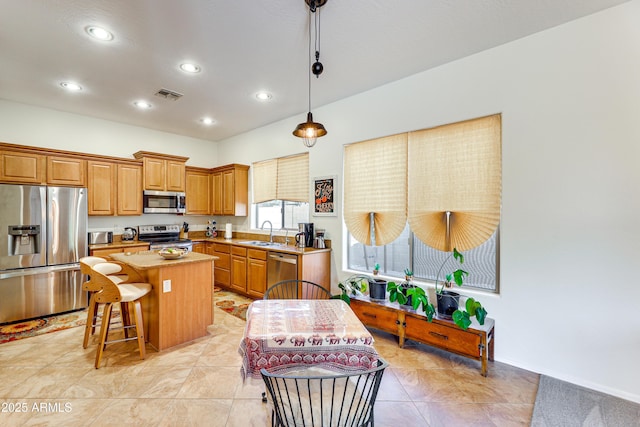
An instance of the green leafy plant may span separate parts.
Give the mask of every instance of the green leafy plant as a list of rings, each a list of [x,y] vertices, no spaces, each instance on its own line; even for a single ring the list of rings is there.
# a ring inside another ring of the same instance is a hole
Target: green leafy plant
[[[482,306],[480,302],[475,300],[474,298],[468,297],[465,304],[465,309],[461,310],[460,307],[452,313],[452,319],[456,325],[465,330],[471,325],[471,317],[475,316],[479,324],[483,325],[487,314],[486,309]],[[450,256],[446,258],[439,269],[435,286],[436,293],[442,295],[444,289],[452,287],[453,282],[460,287],[464,282],[464,278],[469,276],[468,272],[460,268],[450,273],[445,275],[445,280],[441,282],[439,287],[438,280],[443,269],[452,256],[457,261],[462,265],[464,262],[464,256],[455,247]]]
[[[412,306],[414,310],[418,310],[419,306],[424,312],[428,321],[431,322],[436,311],[433,304],[429,300],[428,296],[423,288],[416,285],[415,287],[407,289],[407,297],[411,297],[412,302]]]
[[[376,275],[378,274],[380,268],[380,264],[378,263],[376,263],[373,268],[373,274]]]
[[[466,271],[461,269],[460,268],[450,273],[445,275],[445,281],[440,282],[440,286],[438,286],[440,274],[452,256],[456,260],[462,265],[464,262],[464,258],[463,254],[459,252],[455,247],[453,251],[449,257],[447,257],[441,265],[438,271],[437,276],[435,287],[437,293],[441,294],[444,290],[444,288],[448,288],[452,287],[452,282],[459,286],[462,286],[464,282],[464,278],[470,274]]]
[[[350,297],[355,295],[359,292],[365,292],[368,288],[369,283],[371,279],[367,276],[363,275],[353,275],[342,281],[338,283],[338,287],[341,291],[341,293],[337,295],[333,295],[331,299],[341,299],[350,305]]]

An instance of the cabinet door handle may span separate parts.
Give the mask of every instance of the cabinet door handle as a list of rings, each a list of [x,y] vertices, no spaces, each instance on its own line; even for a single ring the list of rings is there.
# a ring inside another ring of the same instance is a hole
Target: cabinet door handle
[[[370,317],[375,319],[376,317],[377,319],[377,315],[365,312],[362,312],[362,315],[365,316]]]
[[[444,340],[448,340],[448,336],[434,332],[429,332],[429,334],[437,338],[443,339]]]

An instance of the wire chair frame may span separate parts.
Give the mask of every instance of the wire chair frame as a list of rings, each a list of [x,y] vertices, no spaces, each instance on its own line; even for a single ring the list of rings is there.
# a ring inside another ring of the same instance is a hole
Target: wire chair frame
[[[305,280],[298,280],[294,279],[279,282],[268,288],[264,294],[263,299],[330,299],[332,294],[323,287],[315,283]]]
[[[261,374],[272,402],[272,426],[277,427],[302,426],[334,427],[351,426],[355,427],[374,426],[374,406],[384,371],[388,365],[383,359],[378,359],[376,367],[366,371],[355,371],[347,374],[327,375],[312,374],[308,376],[298,375],[299,371],[290,375],[270,372],[263,368]]]

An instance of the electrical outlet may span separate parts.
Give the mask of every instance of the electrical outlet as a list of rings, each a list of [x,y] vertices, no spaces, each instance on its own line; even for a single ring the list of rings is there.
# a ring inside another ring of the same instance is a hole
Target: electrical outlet
[[[163,281],[163,293],[171,292],[171,280],[169,279]]]

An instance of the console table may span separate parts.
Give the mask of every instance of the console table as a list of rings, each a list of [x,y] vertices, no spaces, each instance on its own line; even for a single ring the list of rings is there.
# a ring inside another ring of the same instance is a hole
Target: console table
[[[467,330],[460,329],[453,321],[435,318],[429,323],[426,316],[406,307],[388,301],[375,301],[366,296],[351,297],[351,308],[360,320],[367,326],[381,330],[398,336],[400,348],[404,346],[405,339],[410,339],[470,358],[481,361],[481,374],[487,377],[487,360],[493,361],[494,353],[494,331],[495,321],[489,318],[485,319],[484,325],[479,325],[475,320]]]

